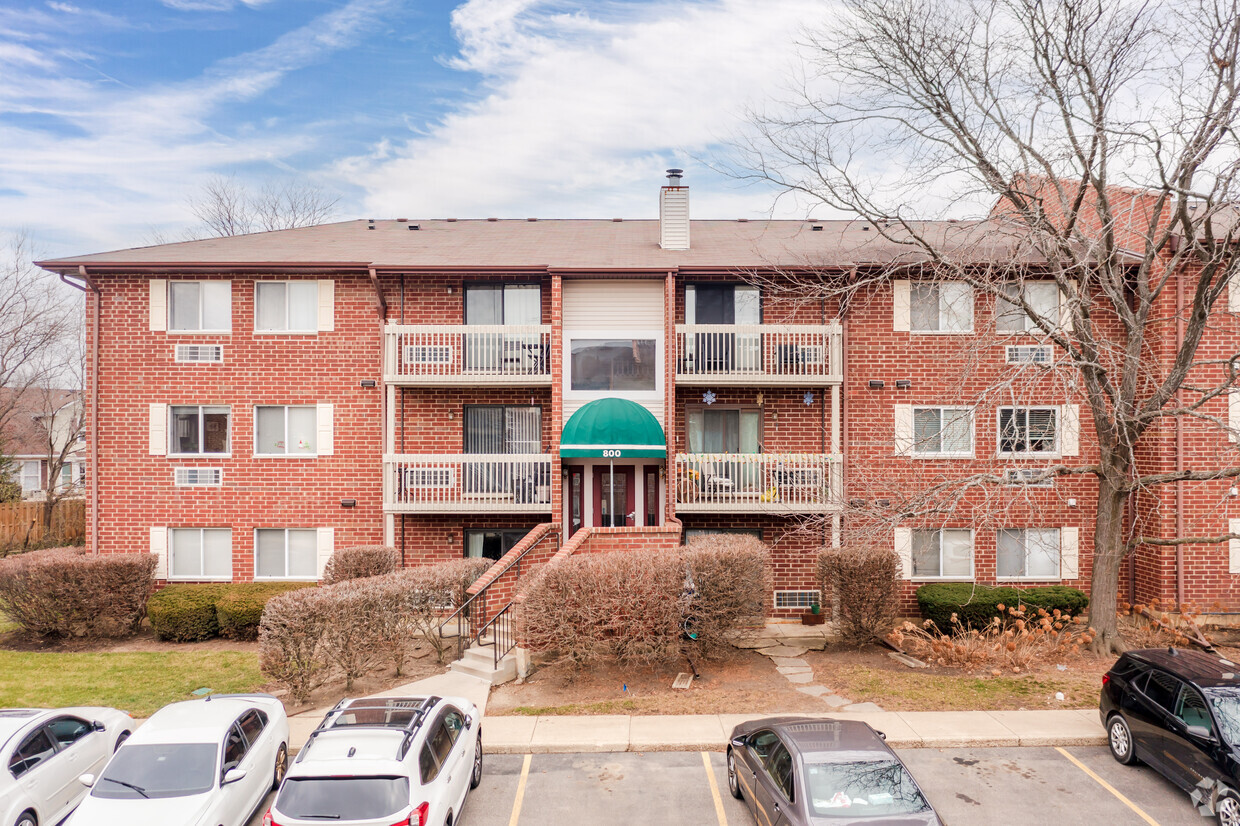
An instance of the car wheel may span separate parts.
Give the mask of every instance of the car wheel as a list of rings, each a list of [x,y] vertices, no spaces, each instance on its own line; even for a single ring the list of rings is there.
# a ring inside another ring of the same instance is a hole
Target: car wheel
[[[727,752],[726,763],[727,761],[727,778],[729,790],[733,797],[737,799],[743,799],[743,794],[740,787],[737,772],[735,758],[733,750],[730,747]]]
[[[1129,726],[1121,715],[1115,713],[1107,723],[1108,744],[1114,759],[1122,764],[1131,765],[1137,762],[1132,736]]]
[[[278,749],[274,764],[272,790],[277,790],[286,774],[288,766],[288,754],[286,745],[282,743]]]
[[[19,816],[16,822],[15,826],[37,826],[37,820],[35,814],[29,811],[25,811]]]
[[[1233,791],[1227,790],[1220,793],[1215,804],[1216,816],[1220,826],[1240,826],[1240,800]]]
[[[470,789],[477,788],[481,781],[482,777],[483,751],[481,732],[479,733],[476,744],[470,783]]]
[[[118,737],[115,744],[114,749],[114,753],[123,745],[130,736],[131,732],[127,731],[123,731]]]

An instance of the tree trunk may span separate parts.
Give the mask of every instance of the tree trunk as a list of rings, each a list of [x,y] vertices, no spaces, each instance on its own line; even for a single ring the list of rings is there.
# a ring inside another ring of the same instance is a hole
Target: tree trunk
[[[1101,654],[1121,654],[1128,648],[1119,632],[1117,612],[1120,565],[1125,557],[1124,514],[1129,493],[1122,484],[1102,476],[1099,481],[1099,492],[1094,535],[1094,556],[1092,569],[1089,617],[1089,624],[1096,634],[1092,649]]]

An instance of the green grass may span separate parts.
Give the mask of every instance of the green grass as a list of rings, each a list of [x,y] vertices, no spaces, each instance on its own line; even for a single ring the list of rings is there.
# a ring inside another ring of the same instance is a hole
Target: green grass
[[[643,704],[631,699],[624,700],[609,700],[568,704],[552,706],[516,706],[508,713],[512,715],[527,716],[582,715],[621,714],[642,711]]]
[[[914,671],[906,673],[860,666],[846,666],[832,671],[828,684],[856,701],[873,701],[889,710],[994,710],[1023,708],[1088,708],[1097,706],[1099,682],[1094,675],[1074,673],[1048,678],[1029,675],[1005,676],[932,675]],[[1056,691],[1065,693],[1065,701],[1054,700]]]
[[[234,651],[194,651],[157,653],[26,653],[0,650],[0,707],[50,707],[92,705],[111,706],[125,710],[135,717],[146,717],[168,703],[191,698],[193,689],[208,687],[220,693],[253,691],[265,682],[259,670],[257,654]]]

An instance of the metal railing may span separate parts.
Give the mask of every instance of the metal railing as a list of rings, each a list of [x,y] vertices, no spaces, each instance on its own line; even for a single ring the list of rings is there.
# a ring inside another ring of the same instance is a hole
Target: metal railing
[[[809,325],[783,324],[677,324],[676,329],[676,377],[679,384],[702,384],[730,380],[745,384],[827,384],[840,382],[842,333],[839,324]]]
[[[547,454],[396,454],[384,456],[384,509],[389,512],[426,513],[524,512],[543,513],[551,511],[551,456]]]
[[[515,619],[513,608],[515,601],[511,601],[504,606],[478,630],[475,640],[479,646],[491,646],[493,650],[493,668],[498,669],[500,661],[516,646]],[[491,638],[486,640],[489,630]]]
[[[676,508],[677,512],[773,512],[794,513],[829,512],[841,506],[842,456],[835,454],[781,453],[751,454],[699,453],[695,454],[677,454],[674,459],[677,483]]]
[[[488,384],[549,384],[551,377],[550,357],[551,325],[402,325],[390,324],[385,327],[384,376],[388,383],[417,385]]]

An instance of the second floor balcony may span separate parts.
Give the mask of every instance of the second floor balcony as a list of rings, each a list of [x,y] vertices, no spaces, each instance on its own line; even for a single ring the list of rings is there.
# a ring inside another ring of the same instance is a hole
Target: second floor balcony
[[[439,386],[549,386],[551,382],[550,353],[552,325],[404,325],[390,324],[385,327],[384,380],[389,384],[432,387]]]
[[[792,453],[747,454],[739,453],[694,453],[675,455],[677,487],[675,508],[678,513],[825,513],[840,510],[842,499],[842,456],[830,454]]]
[[[384,511],[396,513],[551,513],[551,456],[547,454],[397,454],[384,456]]]
[[[820,386],[842,383],[842,334],[839,324],[806,325],[796,324],[677,324],[676,329],[676,382],[680,385],[719,385]]]

